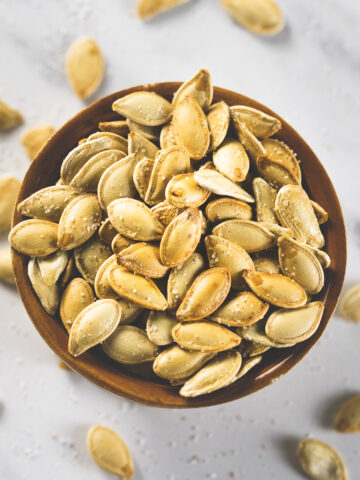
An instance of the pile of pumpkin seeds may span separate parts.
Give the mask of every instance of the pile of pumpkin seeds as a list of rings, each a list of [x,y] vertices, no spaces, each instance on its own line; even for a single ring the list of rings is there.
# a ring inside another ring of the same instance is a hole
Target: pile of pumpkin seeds
[[[82,140],[63,160],[59,182],[35,193],[18,205],[18,212],[29,218],[15,226],[8,237],[13,248],[29,257],[28,276],[45,310],[51,315],[59,314],[69,337],[69,352],[76,357],[99,343],[108,356],[123,365],[153,364],[154,373],[174,385],[181,385],[180,394],[187,397],[206,394],[233,383],[262,361],[261,355],[271,348],[288,348],[309,338],[318,328],[324,307],[321,301],[311,300],[324,286],[324,270],[331,261],[322,249],[325,241],[319,225],[327,220],[327,214],[322,207],[310,199],[301,185],[301,169],[295,154],[287,145],[273,137],[282,127],[278,119],[246,105],[229,106],[223,101],[213,103],[213,91],[210,74],[201,69],[178,89],[171,102],[152,91],[137,91],[115,101],[112,106],[120,120],[99,123],[99,131]]]

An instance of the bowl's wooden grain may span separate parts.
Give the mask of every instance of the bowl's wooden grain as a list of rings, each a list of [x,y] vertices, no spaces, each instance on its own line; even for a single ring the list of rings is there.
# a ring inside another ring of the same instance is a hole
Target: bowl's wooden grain
[[[329,213],[329,220],[323,228],[326,239],[326,249],[332,260],[331,266],[326,272],[326,284],[318,298],[325,302],[325,310],[319,329],[310,339],[291,348],[271,351],[265,355],[263,362],[243,378],[226,388],[208,395],[192,399],[184,398],[178,395],[178,388],[171,387],[155,379],[144,379],[132,374],[102,354],[101,349],[97,348],[88,351],[79,358],[74,358],[68,353],[67,346],[68,336],[59,320],[48,315],[43,309],[32,288],[27,275],[27,258],[13,251],[13,264],[17,285],[24,305],[33,323],[42,337],[57,355],[68,365],[82,375],[102,387],[116,394],[140,402],[155,406],[184,408],[216,405],[246,396],[272,383],[302,359],[323,333],[335,309],[343,283],[346,264],[346,234],[340,205],[332,184],[325,170],[312,150],[295,130],[276,114],[261,104],[240,94],[219,88],[214,88],[214,101],[225,100],[229,105],[242,104],[260,109],[281,119],[283,128],[275,136],[284,141],[296,152],[300,160],[306,187],[311,197],[323,206]],[[135,87],[115,93],[101,99],[82,111],[58,130],[31,165],[23,181],[18,200],[19,202],[39,189],[52,184],[58,179],[61,162],[69,151],[77,145],[78,140],[96,131],[99,121],[110,121],[119,117],[111,109],[111,104],[118,98],[138,90],[149,90],[154,91],[170,99],[180,84],[173,82]],[[13,226],[24,219],[15,211],[13,221]]]

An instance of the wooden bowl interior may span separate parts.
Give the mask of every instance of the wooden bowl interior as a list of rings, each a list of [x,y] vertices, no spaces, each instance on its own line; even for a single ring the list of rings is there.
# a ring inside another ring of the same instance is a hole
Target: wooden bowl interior
[[[191,399],[179,396],[177,387],[172,387],[154,378],[142,378],[126,370],[103,354],[100,348],[94,348],[77,358],[73,358],[68,352],[67,347],[68,336],[58,318],[53,318],[45,312],[33,290],[27,275],[27,258],[13,251],[13,263],[16,280],[22,300],[31,319],[40,334],[54,352],[68,365],[82,375],[102,387],[116,394],[139,402],[162,407],[197,407],[215,405],[234,400],[250,394],[270,384],[301,360],[322,335],[336,307],[344,278],[346,262],[346,244],[345,229],[339,201],[328,175],[315,154],[295,130],[276,114],[262,104],[240,94],[219,88],[214,87],[214,102],[223,100],[230,105],[242,104],[257,108],[279,118],[282,123],[282,129],[274,136],[285,142],[296,152],[301,164],[305,186],[311,197],[324,207],[329,214],[329,220],[322,229],[326,238],[326,250],[332,261],[331,267],[326,271],[326,282],[322,291],[316,298],[326,303],[321,323],[316,333],[306,341],[291,348],[270,351],[264,355],[263,361],[243,378],[226,388],[211,394]],[[157,92],[170,100],[180,83],[174,82],[135,87],[115,93],[101,99],[82,111],[59,129],[31,165],[24,179],[18,200],[19,202],[38,190],[55,183],[59,177],[60,166],[67,153],[77,145],[78,141],[98,130],[98,121],[109,121],[120,118],[110,108],[114,100],[135,91],[148,90]],[[14,226],[24,218],[15,211],[13,221]]]

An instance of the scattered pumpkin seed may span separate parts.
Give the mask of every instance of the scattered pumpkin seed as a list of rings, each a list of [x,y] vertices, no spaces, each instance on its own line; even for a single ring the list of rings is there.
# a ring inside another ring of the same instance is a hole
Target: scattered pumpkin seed
[[[340,314],[346,319],[353,322],[360,322],[360,285],[356,285],[347,291],[342,300],[340,306]]]
[[[0,202],[0,232],[2,232],[9,229],[11,225],[12,217],[15,204],[20,189],[21,183],[17,178],[7,175],[0,177],[0,189],[1,193]]]
[[[167,10],[175,7],[189,2],[190,0],[140,0],[137,6],[137,13],[140,18],[144,20],[147,20]]]
[[[336,415],[334,424],[336,432],[343,433],[360,433],[360,395],[356,395],[345,402],[341,406],[339,410]]]
[[[298,445],[297,454],[299,462],[304,472],[311,478],[315,480],[348,480],[346,469],[342,460],[338,453],[330,446],[318,440],[309,438],[300,441]]]
[[[30,159],[34,160],[38,154],[42,149],[48,141],[55,131],[54,127],[47,125],[42,125],[28,130],[22,135],[21,139],[21,143]]]
[[[0,99],[0,130],[8,130],[13,128],[23,123],[23,117],[20,112],[12,108]]]
[[[2,248],[4,249],[0,249],[0,279],[5,282],[11,285],[15,285],[15,279],[12,266],[11,252],[11,248]]]

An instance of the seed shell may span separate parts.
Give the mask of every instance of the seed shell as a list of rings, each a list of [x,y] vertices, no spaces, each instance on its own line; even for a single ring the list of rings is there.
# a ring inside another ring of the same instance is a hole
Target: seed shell
[[[176,145],[176,142],[174,134],[173,127],[171,122],[170,122],[163,126],[160,135],[160,146],[163,150],[175,145]]]
[[[152,212],[156,215],[160,222],[166,227],[179,215],[186,209],[182,208],[176,207],[175,206],[166,201],[159,203],[151,208]]]
[[[57,243],[58,229],[58,224],[44,220],[32,219],[20,222],[12,229],[9,235],[9,244],[18,252],[26,255],[39,257],[48,255],[54,252],[58,249]]]
[[[185,379],[200,369],[206,362],[212,358],[214,354],[194,351],[185,350],[175,344],[161,352],[154,361],[153,367],[154,371],[159,377],[171,380]]]
[[[15,279],[12,266],[11,252],[11,248],[2,248],[4,249],[0,249],[0,279],[5,282],[11,285],[15,285]]]
[[[230,118],[230,112],[229,107],[224,101],[220,101],[220,102],[213,104],[209,109],[207,113],[207,120],[209,128],[210,134],[210,141],[209,150],[212,151],[217,149],[221,145],[225,138],[227,134],[229,128]]]
[[[112,225],[109,219],[108,218],[100,225],[99,229],[98,234],[101,241],[103,244],[112,246],[111,245],[114,238],[117,234],[116,230]]]
[[[147,319],[146,326],[146,332],[148,337],[152,343],[156,345],[163,346],[169,345],[174,342],[172,335],[172,330],[174,326],[178,323],[177,319],[173,316],[166,312],[161,312],[151,311]]]
[[[7,175],[0,177],[0,189],[1,193],[0,202],[0,232],[2,232],[9,229],[11,226],[12,217],[14,208],[21,184],[17,178]]]
[[[313,207],[314,211],[315,214],[319,224],[320,225],[327,222],[328,220],[328,212],[320,205],[316,202],[312,200],[311,199],[311,203]]]
[[[287,169],[291,171],[293,175],[297,180],[300,185],[301,183],[301,170],[297,159],[293,151],[283,142],[279,140],[271,138],[267,138],[262,141],[262,144],[266,151],[266,155],[269,159],[278,161],[284,165]]]
[[[353,287],[347,291],[342,300],[340,306],[340,314],[346,319],[352,322],[360,322],[360,285],[358,284]]]
[[[224,238],[240,246],[248,252],[256,252],[268,249],[275,245],[276,237],[267,229],[256,222],[248,220],[243,220],[235,219],[233,220],[228,220],[214,227],[213,234]]]
[[[258,172],[260,176],[264,178],[270,185],[277,189],[279,189],[286,185],[297,185],[299,182],[298,178],[294,175],[292,170],[279,161],[274,159],[269,158],[266,154],[258,156],[256,163]]]
[[[133,180],[135,187],[141,198],[145,201],[146,193],[148,189],[151,173],[153,169],[154,165],[154,160],[146,157],[145,157],[137,163],[134,170],[133,175]]]
[[[126,248],[136,243],[134,240],[131,240],[125,237],[118,233],[114,238],[111,245],[112,251],[116,254],[118,254]]]
[[[95,277],[94,284],[95,292],[98,298],[103,299],[107,298],[114,299],[118,299],[119,297],[118,293],[113,290],[109,282],[109,273],[111,268],[117,265],[117,260],[116,255],[112,255],[112,256],[106,259],[98,269]]]
[[[342,460],[338,453],[330,446],[318,440],[307,438],[299,442],[297,450],[297,454],[299,462],[304,472],[311,478],[315,480],[347,480],[347,472]]]
[[[158,147],[152,142],[146,138],[142,135],[136,132],[131,132],[128,136],[128,151],[129,155],[136,153],[140,158],[147,158],[154,159],[159,151]]]
[[[38,154],[42,149],[48,141],[55,131],[54,127],[47,125],[43,125],[28,130],[22,135],[21,139],[21,143],[30,159],[34,160]]]
[[[224,325],[238,327],[245,327],[253,324],[263,318],[269,309],[269,305],[262,301],[251,292],[245,291],[238,294],[230,300],[224,303],[211,317],[212,320]]]
[[[192,207],[195,208],[200,206],[207,201],[210,195],[209,191],[200,187],[195,181],[193,173],[183,173],[172,178],[167,185],[165,193],[166,200],[173,205],[180,208]]]
[[[200,321],[196,322],[182,323],[180,322],[173,328],[172,333],[175,342],[183,348],[189,350],[207,352],[218,352],[231,349],[240,344],[241,338],[230,330],[216,323],[208,321]]]
[[[254,198],[247,192],[236,183],[230,180],[220,173],[215,170],[208,168],[207,168],[196,171],[194,174],[194,178],[198,185],[203,188],[209,191],[218,195],[232,197],[242,201],[250,203],[254,202]]]
[[[213,96],[213,89],[209,72],[205,69],[201,69],[191,78],[187,81],[183,83],[175,93],[173,99],[172,104],[174,108],[178,105],[181,100],[188,96],[192,96],[197,102],[204,111],[208,110],[212,102]]]
[[[90,284],[81,278],[75,278],[70,281],[63,293],[61,298],[59,311],[61,320],[68,333],[70,332],[72,325],[78,315],[82,310],[95,301],[95,298]]]
[[[268,348],[288,348],[294,345],[291,343],[287,344],[283,343],[279,343],[272,340],[266,335],[265,330],[266,319],[262,319],[257,322],[249,326],[245,327],[241,327],[236,329],[236,333],[245,340],[254,344],[258,347],[262,346]]]
[[[51,286],[55,284],[58,280],[60,276],[63,272],[68,262],[68,256],[67,252],[61,251],[58,250],[48,256],[40,257],[37,260],[38,265],[41,273],[42,278],[46,285]]]
[[[231,115],[232,121],[239,140],[242,144],[247,152],[254,165],[256,165],[256,163],[258,156],[266,153],[265,149],[261,143],[251,131],[240,121],[236,115]]]
[[[217,170],[232,181],[236,182],[240,182],[246,179],[249,169],[249,159],[244,148],[240,142],[235,140],[226,140],[213,154],[213,162]]]
[[[277,191],[268,184],[264,179],[258,177],[253,180],[253,187],[254,195],[256,203],[256,214],[258,222],[266,222],[274,224],[278,223],[277,217],[275,211],[275,203],[276,199]]]
[[[360,433],[360,394],[351,398],[341,405],[339,410],[336,415],[334,424],[336,432],[343,433]]]
[[[100,267],[112,254],[112,252],[109,246],[102,243],[98,237],[94,235],[87,242],[74,249],[74,255],[76,266],[78,270],[86,281],[93,285],[95,280],[96,275]]]
[[[252,217],[252,210],[250,206],[246,203],[240,200],[225,197],[223,198],[219,198],[208,203],[205,210],[207,218],[212,222],[222,221],[232,219],[237,219],[250,220]]]
[[[28,275],[33,288],[40,302],[47,313],[52,316],[55,315],[60,301],[59,294],[59,289],[57,285],[48,286],[43,280],[41,274],[36,258],[30,258],[28,265]]]
[[[136,243],[121,251],[117,256],[117,260],[118,264],[137,274],[151,278],[160,278],[165,276],[169,268],[161,264],[159,247],[157,246],[144,243]]]
[[[236,117],[239,123],[244,124],[247,129],[257,138],[264,138],[269,137],[276,133],[281,128],[281,124],[280,120],[257,109],[243,105],[237,105],[230,107],[232,117]],[[264,144],[263,142],[264,147],[266,148]]]

